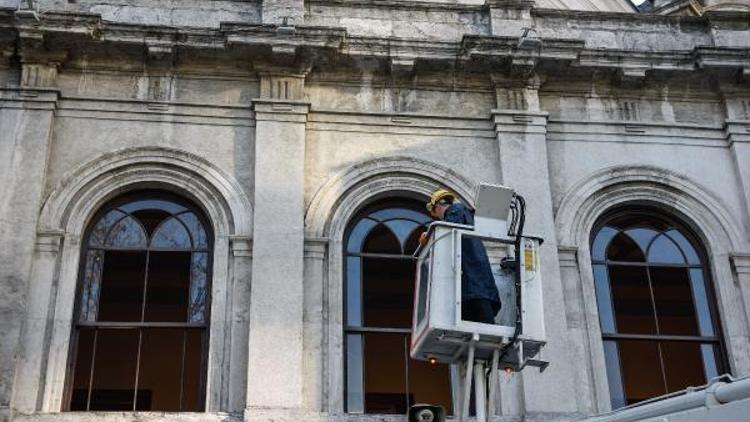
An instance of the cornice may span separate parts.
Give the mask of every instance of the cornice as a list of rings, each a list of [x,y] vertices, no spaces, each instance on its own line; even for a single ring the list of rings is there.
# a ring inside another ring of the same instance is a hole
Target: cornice
[[[586,48],[584,39],[540,38],[540,43],[529,48],[520,47],[518,38],[486,35],[465,35],[457,42],[399,38],[380,38],[349,36],[345,28],[314,26],[290,27],[232,22],[222,23],[219,28],[209,29],[113,23],[105,22],[97,15],[50,12],[35,20],[19,19],[13,10],[0,8],[0,42],[36,46],[32,52],[40,51],[46,55],[59,53],[53,61],[65,67],[66,52],[71,51],[90,56],[109,46],[130,46],[134,48],[120,51],[125,59],[135,61],[185,57],[189,51],[211,51],[218,60],[226,59],[245,63],[248,69],[263,63],[271,63],[308,69],[317,61],[339,65],[353,59],[371,59],[383,61],[392,69],[409,71],[419,67],[419,62],[440,63],[440,67],[470,64],[475,72],[489,70],[524,76],[545,62],[568,65],[581,69],[612,69],[624,80],[641,80],[651,71],[693,71],[697,69],[723,70],[723,76],[737,72],[747,80],[750,75],[750,48],[700,46],[689,50],[669,51],[648,51]],[[706,23],[714,21],[704,17],[683,17],[643,16],[624,13],[602,13],[536,10],[538,16],[568,16],[580,19],[622,19],[649,21]],[[750,14],[735,14],[732,22],[742,24],[741,17]],[[715,12],[710,16],[728,20],[727,14]],[[351,4],[351,1],[338,0],[342,4]],[[90,70],[96,67],[89,62]]]

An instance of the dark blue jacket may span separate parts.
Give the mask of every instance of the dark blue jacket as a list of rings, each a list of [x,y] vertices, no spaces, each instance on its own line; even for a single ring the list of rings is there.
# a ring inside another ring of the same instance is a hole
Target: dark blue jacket
[[[462,242],[462,301],[474,299],[485,299],[490,301],[495,312],[500,309],[500,301],[498,292],[485,248],[480,239],[463,237]],[[457,224],[474,225],[474,218],[473,211],[459,203],[453,203],[446,211],[444,215],[444,221]]]

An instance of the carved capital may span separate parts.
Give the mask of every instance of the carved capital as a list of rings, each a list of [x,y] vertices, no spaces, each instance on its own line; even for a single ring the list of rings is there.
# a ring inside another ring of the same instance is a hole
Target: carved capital
[[[59,230],[50,230],[48,231],[41,231],[37,232],[37,236],[35,244],[35,250],[39,252],[43,252],[58,253],[60,250],[64,236],[64,232]]]
[[[493,74],[492,79],[495,86],[496,98],[496,108],[504,110],[517,110],[540,111],[538,92],[540,84],[539,78],[535,76],[519,78],[509,78]]]
[[[329,240],[328,238],[318,237],[306,237],[304,245],[304,257],[307,259],[311,259],[324,260]]]
[[[260,84],[260,98],[264,99],[283,100],[290,100],[294,101],[304,99],[304,90],[305,74],[296,74],[272,73],[260,72],[261,79]]]
[[[568,267],[577,268],[577,258],[578,248],[573,246],[558,246],[558,259],[561,267]]]
[[[248,236],[230,236],[230,249],[233,257],[252,257],[252,238]]]

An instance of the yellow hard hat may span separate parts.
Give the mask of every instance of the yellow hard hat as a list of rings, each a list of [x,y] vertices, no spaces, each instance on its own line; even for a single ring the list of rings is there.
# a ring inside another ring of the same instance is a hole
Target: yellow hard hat
[[[431,196],[430,201],[426,205],[427,210],[431,213],[435,205],[441,200],[447,198],[455,199],[455,194],[447,190],[443,189],[439,189],[434,192]]]

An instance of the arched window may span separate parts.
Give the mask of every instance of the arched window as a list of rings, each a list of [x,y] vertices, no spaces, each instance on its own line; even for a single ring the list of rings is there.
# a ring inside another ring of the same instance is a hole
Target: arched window
[[[90,224],[83,241],[71,363],[68,379],[68,410],[127,410],[200,411],[204,409],[205,395],[204,390],[210,295],[210,266],[211,238],[202,214],[185,200],[164,192],[140,192],[121,197],[104,206]]]
[[[450,372],[448,366],[431,364],[413,360],[409,356],[410,332],[412,319],[415,261],[412,256],[418,245],[419,236],[431,220],[420,203],[406,200],[398,201],[388,200],[378,202],[359,213],[349,227],[345,239],[345,286],[346,408],[349,413],[379,413],[404,414],[410,405],[417,403],[442,404],[449,412],[451,403]]]
[[[702,385],[725,370],[719,326],[714,303],[706,259],[701,245],[686,227],[657,213],[643,210],[624,210],[605,217],[597,226],[592,237],[592,262],[612,406],[617,408],[688,387]]]

